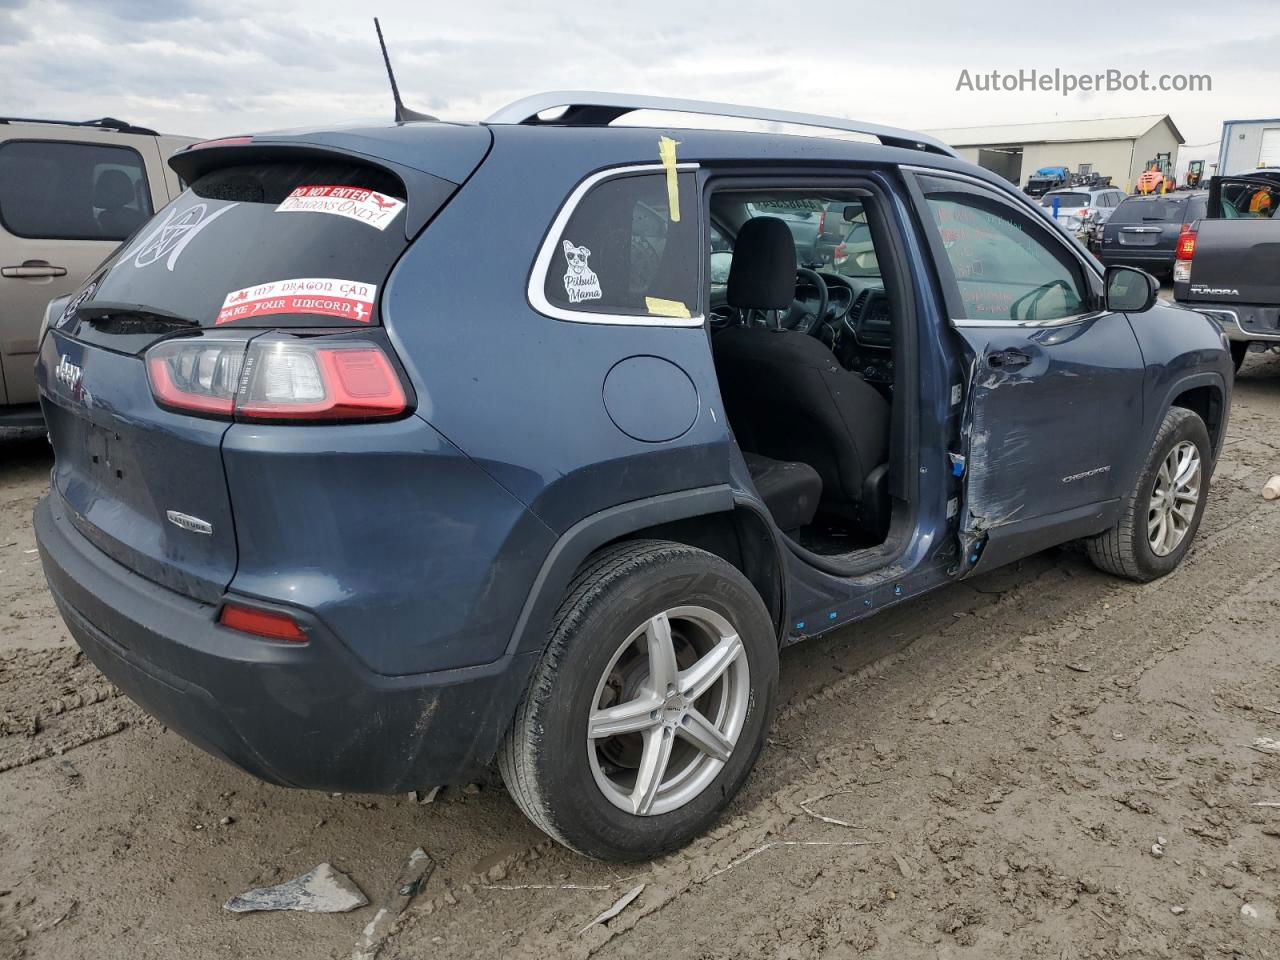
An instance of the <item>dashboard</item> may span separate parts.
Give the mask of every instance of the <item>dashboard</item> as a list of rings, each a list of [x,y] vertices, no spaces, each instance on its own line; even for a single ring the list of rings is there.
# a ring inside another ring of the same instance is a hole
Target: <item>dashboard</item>
[[[879,278],[850,277],[822,272],[821,276],[828,288],[829,304],[822,320],[806,318],[798,328],[810,332],[819,321],[828,328],[815,333],[831,348],[842,365],[872,383],[886,388],[891,386],[894,379],[893,346],[893,321],[890,303]],[[802,282],[797,289],[798,296],[807,293]],[[819,304],[816,292],[812,304],[815,310]]]

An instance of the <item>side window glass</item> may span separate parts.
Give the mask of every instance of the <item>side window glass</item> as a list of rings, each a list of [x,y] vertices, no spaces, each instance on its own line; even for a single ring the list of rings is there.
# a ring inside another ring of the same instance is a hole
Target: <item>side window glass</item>
[[[0,146],[0,221],[8,232],[23,238],[57,239],[124,240],[153,213],[143,160],[135,150],[125,147],[52,141],[10,141]]]
[[[1220,188],[1221,198],[1221,216],[1226,219],[1269,219],[1273,217],[1277,208],[1280,204],[1280,191],[1270,185],[1252,181],[1240,181],[1224,180]]]
[[[732,262],[732,243],[712,224],[709,228],[709,279],[712,287],[726,287]]]
[[[667,178],[662,174],[623,175],[598,184],[578,203],[561,233],[554,238],[554,252],[543,283],[544,297],[552,307],[580,313],[652,317],[658,324],[665,318],[689,318],[699,302],[698,277],[703,258],[699,255],[698,224],[700,219],[693,174],[678,174],[675,197],[669,196]]]
[[[1044,321],[1072,316],[1084,312],[1088,298],[1079,267],[1067,250],[1032,221],[994,199],[988,200],[967,191],[949,191],[941,181],[929,180],[929,187],[943,187],[927,191],[927,204],[961,297],[964,319],[1023,321]]]

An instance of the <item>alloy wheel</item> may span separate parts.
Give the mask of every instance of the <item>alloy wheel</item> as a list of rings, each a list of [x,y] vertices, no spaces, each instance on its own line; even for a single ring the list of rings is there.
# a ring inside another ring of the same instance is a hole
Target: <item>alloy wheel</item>
[[[586,747],[594,780],[610,803],[640,817],[666,814],[689,803],[706,789],[728,761],[746,722],[750,704],[750,678],[745,647],[731,623],[721,615],[701,606],[682,606],[663,611],[636,628],[616,650],[597,686],[586,728]]]
[[[1200,496],[1202,473],[1200,453],[1194,443],[1184,440],[1176,445],[1165,458],[1156,477],[1148,506],[1148,527],[1149,545],[1156,556],[1166,556],[1173,552],[1184,540],[1194,520]]]

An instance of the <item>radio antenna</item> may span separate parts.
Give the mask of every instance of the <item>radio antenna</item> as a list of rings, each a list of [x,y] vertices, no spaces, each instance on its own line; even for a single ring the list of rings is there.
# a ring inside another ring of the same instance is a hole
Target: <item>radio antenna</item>
[[[375,16],[374,22],[377,35],[393,96],[395,108],[395,118],[396,122],[413,121],[435,121],[439,118],[426,114],[420,113],[406,107],[401,98],[380,26],[379,19]]]

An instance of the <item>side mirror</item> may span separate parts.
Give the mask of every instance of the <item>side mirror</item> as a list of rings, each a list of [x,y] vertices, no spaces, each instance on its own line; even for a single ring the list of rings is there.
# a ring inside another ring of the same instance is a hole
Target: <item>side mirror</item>
[[[1139,268],[1117,265],[1107,267],[1104,280],[1106,293],[1106,309],[1113,312],[1140,313],[1149,310],[1156,302],[1160,284],[1157,279]]]

